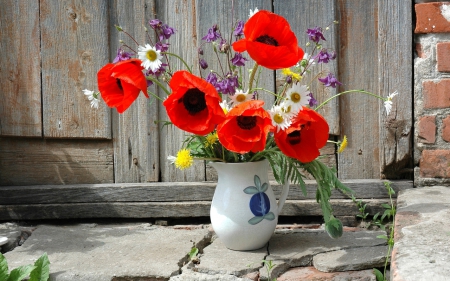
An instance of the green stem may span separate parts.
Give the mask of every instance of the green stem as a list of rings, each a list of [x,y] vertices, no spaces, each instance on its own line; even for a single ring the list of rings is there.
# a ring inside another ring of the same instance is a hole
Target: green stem
[[[271,94],[272,95],[278,98],[282,98],[282,96],[278,95],[275,93],[269,90],[262,88],[253,88],[249,90],[249,94],[250,93],[254,92],[252,91],[261,90]]]
[[[209,160],[214,161],[227,162],[224,159],[212,157],[196,157],[195,160]]]
[[[345,91],[337,94],[329,98],[323,102],[318,106],[314,109],[317,111],[320,108],[327,104],[328,102],[337,97],[345,94],[352,93],[360,93],[369,95],[377,98],[381,100],[386,101],[387,99],[380,96],[364,90],[348,90],[350,91]]]
[[[252,87],[255,75],[257,71],[259,65],[257,65],[259,64],[255,62],[255,64],[252,70],[251,77],[250,75],[249,82],[249,89],[252,89]]]
[[[181,61],[186,67],[191,74],[192,72],[192,70],[191,69],[183,59],[179,56],[173,53],[165,52],[162,53],[165,54],[173,56],[181,60]]]
[[[164,90],[167,95],[170,95],[170,93],[167,89],[161,82],[154,78],[150,76],[146,76],[148,77],[146,78],[150,80],[159,86],[160,88]],[[159,97],[156,97],[162,101],[164,100]]]

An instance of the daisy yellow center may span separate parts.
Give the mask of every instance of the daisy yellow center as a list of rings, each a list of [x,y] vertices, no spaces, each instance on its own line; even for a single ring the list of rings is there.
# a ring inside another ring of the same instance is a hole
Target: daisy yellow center
[[[244,94],[240,94],[236,96],[236,101],[239,102],[244,102],[246,100],[246,96]]]
[[[273,119],[277,124],[281,124],[284,120],[283,116],[282,116],[279,114],[275,114],[273,118]]]
[[[287,106],[289,107],[284,107],[282,110],[284,111],[282,112],[289,113],[291,112],[291,106]]]
[[[295,92],[291,94],[290,97],[292,102],[296,103],[300,102],[301,98],[301,95],[299,93]]]
[[[181,149],[177,154],[177,156],[175,162],[174,162],[176,167],[182,170],[190,167],[193,163],[193,158],[190,154],[190,151],[187,149]]]
[[[150,50],[146,52],[146,58],[151,61],[155,61],[157,59],[157,55],[156,51],[152,50]]]

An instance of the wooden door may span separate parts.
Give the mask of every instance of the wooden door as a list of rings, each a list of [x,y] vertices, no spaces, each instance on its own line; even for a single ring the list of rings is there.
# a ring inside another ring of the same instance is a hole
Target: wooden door
[[[178,184],[160,184],[160,186],[204,186],[202,182],[216,180],[215,173],[202,162],[197,162],[192,168],[182,171],[176,169],[166,161],[167,155],[176,155],[185,134],[172,126],[162,126],[161,121],[167,120],[164,108],[157,101],[145,99],[143,95],[122,115],[102,105],[98,110],[90,109],[88,101],[82,93],[82,89],[96,89],[96,73],[105,64],[113,60],[121,40],[131,46],[136,46],[129,36],[116,30],[113,25],[119,25],[141,44],[148,43],[144,27],[150,19],[157,18],[177,29],[177,34],[171,38],[170,51],[178,54],[192,64],[196,63],[198,47],[202,44],[201,39],[213,24],[218,24],[222,31],[229,34],[230,25],[238,19],[247,20],[250,8],[270,10],[287,18],[301,45],[307,51],[307,28],[330,25],[325,45],[339,54],[335,61],[322,67],[334,72],[343,85],[337,89],[316,86],[313,90],[317,99],[323,100],[339,92],[351,89],[363,89],[385,96],[395,91],[400,93],[391,114],[386,116],[382,102],[360,94],[343,95],[320,110],[330,124],[330,140],[340,140],[345,134],[350,140],[345,153],[337,154],[334,145],[329,144],[322,150],[327,165],[336,167],[340,179],[364,182],[371,178],[376,181],[383,178],[396,179],[412,179],[412,0],[285,0],[281,1],[267,0],[137,0],[133,1],[117,0],[0,0],[0,47],[6,55],[0,56],[1,101],[0,106],[0,185],[8,187],[13,195],[15,186],[54,185],[54,191],[62,185],[97,184],[136,183],[178,182]],[[275,90],[278,73],[265,70],[261,75],[266,88]],[[213,62],[213,53],[205,48],[205,57],[212,68],[218,68]],[[173,201],[186,199],[172,198],[167,192],[165,196]],[[171,66],[176,69],[183,68],[179,62]],[[151,86],[150,91],[158,93],[157,89]],[[189,200],[204,200],[198,196]],[[197,75],[207,75],[196,70]],[[335,20],[339,21],[338,25],[331,24]],[[151,200],[144,196],[141,200]],[[135,196],[131,201],[140,199]]]

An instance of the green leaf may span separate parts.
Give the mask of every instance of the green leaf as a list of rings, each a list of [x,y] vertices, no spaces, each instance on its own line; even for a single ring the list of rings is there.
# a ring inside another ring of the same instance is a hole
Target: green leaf
[[[375,268],[373,270],[374,275],[375,273],[376,279],[378,281],[385,281],[385,280],[384,276],[382,272]]]
[[[7,280],[8,276],[8,267],[7,262],[5,257],[0,253],[0,280]]]
[[[256,187],[252,186],[250,186],[244,189],[244,193],[249,194],[255,194],[259,193],[259,191]]]
[[[263,192],[267,191],[268,187],[268,185],[269,184],[265,183],[261,186],[261,192]]]
[[[30,277],[29,281],[47,281],[49,278],[49,274],[50,270],[49,268],[50,262],[48,258],[47,253],[45,253],[34,263],[35,269],[30,273]]]
[[[388,237],[385,235],[379,235],[375,237],[378,238],[388,240]]]
[[[333,217],[330,221],[325,224],[325,229],[331,238],[335,239],[341,237],[343,233],[343,228],[342,224],[340,220]]]
[[[199,251],[198,248],[194,247],[193,247],[189,253],[189,256],[191,260],[195,257],[196,257]]]
[[[260,222],[264,219],[264,216],[256,216],[254,217],[248,221],[249,224],[254,225],[258,224]]]
[[[258,175],[255,175],[254,178],[254,182],[257,189],[260,190],[261,188],[261,183],[260,179]]]
[[[271,212],[267,213],[264,217],[264,219],[271,221],[275,219],[275,215]]]
[[[29,276],[30,272],[36,267],[33,265],[24,265],[26,266],[21,266],[11,271],[8,279],[6,280],[9,281],[20,281]]]
[[[380,205],[382,206],[386,209],[391,209],[391,205],[384,203]]]

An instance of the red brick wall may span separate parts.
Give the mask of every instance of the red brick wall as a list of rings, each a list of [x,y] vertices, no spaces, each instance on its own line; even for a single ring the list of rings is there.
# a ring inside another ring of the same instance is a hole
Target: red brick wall
[[[416,19],[415,34],[415,58],[414,62],[415,96],[415,107],[414,111],[415,121],[415,159],[417,167],[415,171],[415,185],[450,183],[450,2],[433,2],[427,3],[415,4]]]

